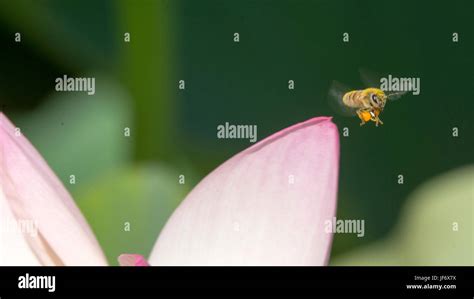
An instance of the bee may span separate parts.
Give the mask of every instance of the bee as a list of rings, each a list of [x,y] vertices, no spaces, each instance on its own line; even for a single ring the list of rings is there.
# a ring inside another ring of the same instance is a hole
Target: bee
[[[337,102],[336,109],[346,115],[357,115],[361,121],[360,126],[361,126],[371,121],[378,127],[379,124],[383,125],[383,121],[380,119],[380,115],[383,111],[388,100],[395,100],[401,97],[405,92],[392,93],[388,94],[380,88],[372,87],[359,90],[352,90],[337,81],[333,81],[329,94],[332,103]],[[372,78],[368,79],[367,73],[360,72],[365,83],[372,86],[376,86],[375,82]]]
[[[379,116],[383,110],[385,106],[388,97],[381,89],[375,88],[367,88],[363,90],[355,90],[347,92],[342,96],[342,101],[347,107],[356,109],[356,113],[361,120],[360,126],[364,125],[366,122],[371,121],[375,122],[377,126],[383,123]]]

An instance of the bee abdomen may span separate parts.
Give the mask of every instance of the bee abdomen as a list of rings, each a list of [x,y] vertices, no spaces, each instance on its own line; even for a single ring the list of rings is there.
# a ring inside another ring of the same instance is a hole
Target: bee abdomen
[[[344,94],[343,99],[342,98],[344,104],[349,107],[356,108],[358,108],[360,105],[359,100],[362,95],[361,94],[362,91],[358,90],[354,90],[356,91],[351,91]]]

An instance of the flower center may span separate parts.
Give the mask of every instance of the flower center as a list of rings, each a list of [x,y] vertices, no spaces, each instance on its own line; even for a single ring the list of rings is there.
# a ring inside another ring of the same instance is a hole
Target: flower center
[[[118,261],[120,265],[121,266],[150,266],[146,260],[142,255],[136,254],[122,254],[118,257]]]

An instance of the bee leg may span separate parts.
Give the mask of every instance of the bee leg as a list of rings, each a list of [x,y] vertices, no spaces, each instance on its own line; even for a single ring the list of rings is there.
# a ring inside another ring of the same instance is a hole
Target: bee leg
[[[356,111],[357,114],[361,121],[360,126],[362,126],[366,123],[363,118],[361,114],[362,109],[360,109]]]

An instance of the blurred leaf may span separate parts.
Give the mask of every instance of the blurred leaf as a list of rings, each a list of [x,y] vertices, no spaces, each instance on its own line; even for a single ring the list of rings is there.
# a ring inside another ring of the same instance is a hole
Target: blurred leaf
[[[332,265],[419,265],[436,266],[459,265],[474,265],[474,229],[472,216],[474,209],[474,164],[445,174],[430,181],[421,187],[409,198],[396,230],[388,239],[376,243],[335,258]]]
[[[118,256],[123,253],[135,253],[148,256],[162,228],[171,214],[189,190],[188,184],[180,185],[178,179],[179,173],[163,165],[147,164],[143,165],[125,168],[92,184],[88,185],[78,196],[78,203],[93,229],[110,263],[116,265]],[[126,231],[127,221],[130,225],[130,231]]]
[[[33,112],[23,115],[20,119],[14,118],[14,122],[20,127],[22,131],[36,147],[59,177],[73,193],[76,187],[91,181],[102,174],[122,165],[130,160],[132,138],[124,137],[124,128],[131,125],[127,95],[116,85],[100,77],[96,77],[96,93],[92,96],[82,93],[56,93],[42,106]],[[69,185],[69,177],[72,173],[76,178],[76,185]],[[133,127],[131,131],[133,137]]]
[[[406,209],[405,216],[398,231],[397,240],[404,243],[406,263],[416,265],[474,265],[474,224],[473,220],[474,204],[474,164],[433,180],[413,195]]]
[[[389,241],[381,240],[358,249],[352,250],[336,257],[330,261],[330,265],[335,266],[399,266],[404,264],[401,259],[401,250],[399,246],[390,240]]]

